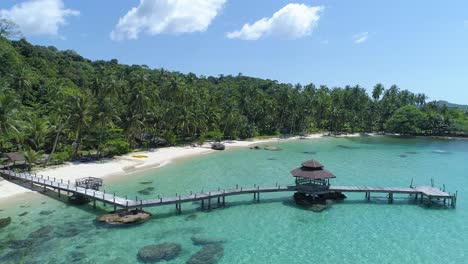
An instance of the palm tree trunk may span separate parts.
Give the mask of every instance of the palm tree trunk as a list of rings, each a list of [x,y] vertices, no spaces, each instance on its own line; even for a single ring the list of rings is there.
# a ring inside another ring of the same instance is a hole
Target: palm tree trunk
[[[45,167],[47,166],[56,149],[60,135],[62,131],[63,127],[63,123],[61,121],[59,127],[59,128],[56,135],[54,142],[53,148],[50,154],[46,159],[43,165]]]

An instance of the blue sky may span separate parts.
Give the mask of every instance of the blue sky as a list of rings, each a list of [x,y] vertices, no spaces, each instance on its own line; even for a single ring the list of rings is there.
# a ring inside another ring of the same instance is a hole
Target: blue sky
[[[447,1],[394,0],[388,1],[362,0],[351,1],[335,0],[325,1],[239,0],[153,0],[136,1],[94,0],[25,0],[21,1],[1,0],[0,5],[0,16],[7,17],[19,24],[28,40],[34,44],[55,46],[61,49],[72,49],[88,58],[109,60],[115,58],[126,64],[144,64],[154,68],[164,68],[185,73],[192,72],[200,75],[239,74],[272,79],[282,82],[336,86],[353,85],[358,84],[370,90],[379,81],[387,87],[396,83],[400,88],[425,93],[432,99],[442,99],[457,103],[468,103],[468,1],[459,0]],[[174,14],[182,14],[182,18],[174,18]],[[131,8],[138,8],[132,13]]]

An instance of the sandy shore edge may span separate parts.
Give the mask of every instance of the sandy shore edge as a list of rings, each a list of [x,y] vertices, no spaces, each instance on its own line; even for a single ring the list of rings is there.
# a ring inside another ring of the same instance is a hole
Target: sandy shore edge
[[[59,166],[47,168],[36,172],[39,175],[49,176],[51,178],[61,179],[73,182],[77,179],[90,176],[99,178],[114,177],[121,177],[134,172],[148,169],[152,169],[164,166],[176,160],[216,152],[210,148],[210,143],[207,143],[199,147],[184,146],[161,148],[150,151],[133,152],[129,154],[101,161],[86,163],[67,163]],[[302,137],[298,137],[258,139],[243,141],[224,141],[226,149],[242,147],[247,147],[258,144],[279,142],[302,139],[309,139],[327,137],[322,134],[314,134]],[[0,203],[23,194],[30,194],[35,192],[0,178]],[[353,137],[360,136],[360,134],[343,135],[339,137]],[[142,158],[135,157],[139,155],[145,156]]]

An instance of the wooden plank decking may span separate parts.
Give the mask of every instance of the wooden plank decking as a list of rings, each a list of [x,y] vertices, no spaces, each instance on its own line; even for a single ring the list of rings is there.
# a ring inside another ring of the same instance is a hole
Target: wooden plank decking
[[[125,208],[136,208],[151,207],[175,204],[178,211],[180,211],[180,205],[183,203],[201,201],[203,205],[206,200],[209,209],[212,198],[217,200],[218,203],[225,204],[225,197],[237,195],[250,194],[254,194],[254,200],[259,201],[260,193],[287,192],[296,192],[296,186],[274,186],[270,187],[258,186],[250,188],[239,188],[213,191],[173,197],[163,197],[156,199],[137,200],[127,199],[116,195],[75,186],[73,183],[60,181],[43,177],[28,173],[18,173],[7,170],[0,170],[0,174],[9,179],[15,179],[23,181],[33,186],[39,186],[45,190],[50,189],[56,190],[60,196],[61,191],[68,193],[77,194],[85,196],[94,202],[99,201],[118,207]],[[389,200],[393,201],[393,194],[411,194],[421,198],[426,197],[430,200],[434,198],[448,200],[454,208],[456,201],[456,196],[431,186],[423,186],[403,188],[375,187],[357,186],[330,186],[329,192],[354,192],[365,193],[368,200],[371,193],[381,193],[388,194]]]

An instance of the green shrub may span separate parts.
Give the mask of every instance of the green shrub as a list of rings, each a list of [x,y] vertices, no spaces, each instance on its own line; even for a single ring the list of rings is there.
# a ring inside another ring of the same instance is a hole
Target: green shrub
[[[121,155],[131,152],[130,144],[126,141],[121,139],[114,139],[108,141],[104,144],[104,148],[103,148],[105,153],[110,156]]]
[[[70,159],[71,154],[65,151],[63,152],[56,152],[52,155],[51,160],[52,163],[55,164],[62,164]]]
[[[167,140],[168,144],[171,145],[176,145],[177,143],[177,136],[171,131],[167,131],[164,135],[164,139]]]
[[[202,134],[201,137],[201,138],[206,139],[210,139],[216,141],[220,141],[224,138],[224,134],[221,131],[217,130],[213,130],[215,131],[210,131]]]

